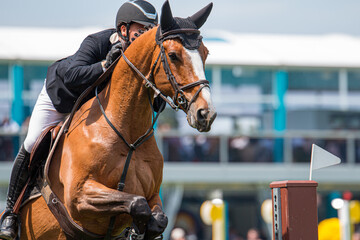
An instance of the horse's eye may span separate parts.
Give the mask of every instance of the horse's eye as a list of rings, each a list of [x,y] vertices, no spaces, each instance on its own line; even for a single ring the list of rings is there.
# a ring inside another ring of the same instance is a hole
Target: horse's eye
[[[171,61],[177,61],[178,59],[177,55],[175,54],[177,53],[172,52],[171,51],[168,55]]]

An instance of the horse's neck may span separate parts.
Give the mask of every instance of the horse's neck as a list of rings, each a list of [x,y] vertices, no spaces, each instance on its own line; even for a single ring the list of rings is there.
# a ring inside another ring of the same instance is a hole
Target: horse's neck
[[[148,97],[147,88],[145,88],[143,81],[128,65],[123,59],[121,59],[115,69],[110,82],[104,92],[103,97],[106,107],[106,112],[115,126],[127,137],[130,138],[129,141],[134,141],[148,129],[151,124],[152,114]],[[128,49],[125,54],[126,56],[145,76],[149,73],[153,56],[153,52],[156,46],[154,34],[149,33],[147,37],[143,36],[135,41]],[[151,90],[150,95],[154,94]],[[151,102],[154,97],[151,96]]]

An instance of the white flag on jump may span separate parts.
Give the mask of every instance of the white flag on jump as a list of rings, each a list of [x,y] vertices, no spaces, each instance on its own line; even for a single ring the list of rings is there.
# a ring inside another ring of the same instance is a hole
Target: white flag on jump
[[[319,169],[338,164],[341,162],[341,159],[338,157],[329,152],[314,144],[312,144],[312,150],[310,168],[310,181],[312,178],[312,170],[314,170]]]

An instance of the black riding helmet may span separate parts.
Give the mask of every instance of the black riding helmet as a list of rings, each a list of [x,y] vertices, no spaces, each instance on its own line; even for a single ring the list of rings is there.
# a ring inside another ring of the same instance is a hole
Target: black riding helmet
[[[130,40],[126,36],[126,38],[120,34],[120,29],[121,25],[126,24],[127,26],[127,36],[129,36],[129,28],[130,24],[135,22],[148,27],[152,27],[158,24],[158,15],[153,5],[146,1],[142,0],[130,0],[122,5],[119,9],[117,13],[116,20],[116,28],[119,35],[126,41]]]

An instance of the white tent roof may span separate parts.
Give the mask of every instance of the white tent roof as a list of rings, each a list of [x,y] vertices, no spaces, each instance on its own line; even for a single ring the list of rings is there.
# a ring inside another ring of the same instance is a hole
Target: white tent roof
[[[298,66],[321,67],[360,67],[360,37],[356,37],[347,35],[281,35],[257,34],[243,34],[221,33],[222,41],[207,41],[206,44],[210,51],[210,56],[207,62],[208,64],[233,65],[254,65],[277,66]]]
[[[210,52],[207,64],[220,65],[238,65],[285,66],[326,67],[351,67],[360,68],[360,37],[345,35],[282,35],[260,34],[248,34],[214,31],[204,33],[204,41]],[[99,31],[102,29],[90,28],[52,29],[42,28],[28,28],[0,27],[0,60],[10,60],[53,61],[65,57],[74,53],[78,48],[83,39],[89,34]]]
[[[0,27],[0,51],[0,59],[7,60],[30,60],[53,61],[73,54],[79,47],[84,38],[91,33],[99,30],[100,29],[82,28],[63,29],[33,28]]]

